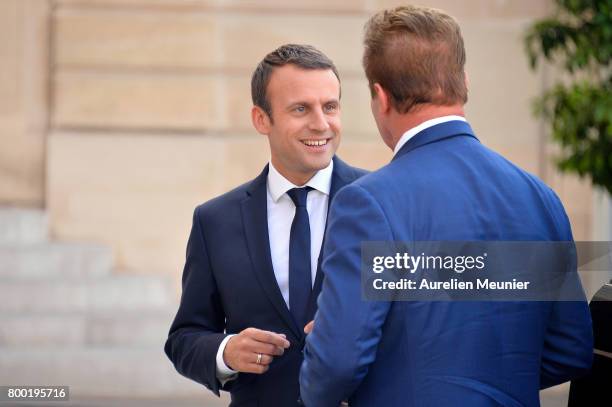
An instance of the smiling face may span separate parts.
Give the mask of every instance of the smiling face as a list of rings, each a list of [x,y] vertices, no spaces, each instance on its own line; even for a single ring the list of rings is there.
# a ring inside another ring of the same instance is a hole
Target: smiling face
[[[259,132],[268,136],[271,152],[272,164],[283,176],[296,185],[303,185],[318,171],[328,166],[339,145],[341,134],[340,109],[340,83],[331,69],[302,69],[292,64],[288,64],[274,69],[267,87],[267,96],[272,112],[272,121],[260,107],[254,105],[252,113],[253,124]]]

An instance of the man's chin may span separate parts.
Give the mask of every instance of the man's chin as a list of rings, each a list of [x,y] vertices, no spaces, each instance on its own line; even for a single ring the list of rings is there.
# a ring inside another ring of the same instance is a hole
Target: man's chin
[[[309,160],[309,161],[305,167],[306,168],[311,172],[315,172],[319,171],[328,167],[333,157],[333,155],[328,156],[330,157],[321,157],[315,160]]]

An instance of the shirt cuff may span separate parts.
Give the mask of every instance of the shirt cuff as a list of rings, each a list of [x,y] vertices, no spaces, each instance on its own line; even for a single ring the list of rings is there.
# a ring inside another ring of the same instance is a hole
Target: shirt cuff
[[[227,335],[220,344],[216,356],[216,375],[218,380],[224,385],[227,381],[235,379],[238,373],[227,366],[223,358],[223,354],[228,341],[233,335]]]

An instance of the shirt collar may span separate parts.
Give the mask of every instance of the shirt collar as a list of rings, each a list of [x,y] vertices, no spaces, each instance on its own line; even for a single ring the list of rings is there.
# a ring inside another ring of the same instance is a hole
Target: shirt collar
[[[448,115],[428,120],[406,131],[401,137],[396,145],[394,149],[394,155],[412,138],[419,133],[424,130],[435,125],[451,121],[457,120],[466,122],[466,120],[464,117],[456,115]]]
[[[274,201],[277,202],[280,197],[292,188],[299,188],[300,186],[295,185],[280,174],[270,160],[267,181],[268,189]],[[318,171],[304,186],[309,186],[326,195],[329,195],[331,187],[333,168],[333,161],[332,159],[327,167]]]

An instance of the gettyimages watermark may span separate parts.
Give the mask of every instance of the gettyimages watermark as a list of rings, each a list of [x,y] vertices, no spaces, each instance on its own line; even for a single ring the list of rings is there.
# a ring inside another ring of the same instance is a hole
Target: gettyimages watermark
[[[585,297],[578,271],[612,271],[612,242],[560,242],[526,241],[422,241],[416,242],[362,242],[361,255],[362,297],[367,300],[379,301],[583,301]]]

